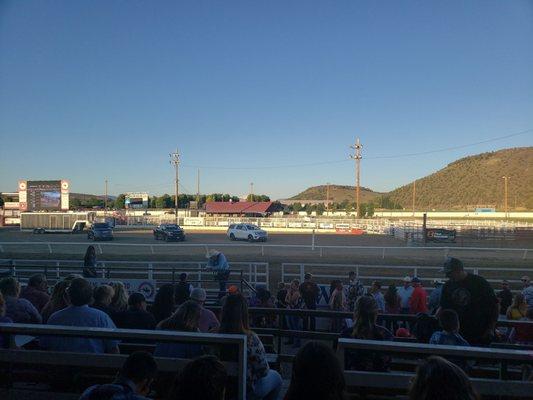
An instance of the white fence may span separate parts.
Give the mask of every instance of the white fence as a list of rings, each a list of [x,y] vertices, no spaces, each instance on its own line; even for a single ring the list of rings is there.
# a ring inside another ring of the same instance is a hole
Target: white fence
[[[317,283],[324,284],[328,284],[333,280],[339,280],[347,282],[349,272],[354,271],[356,275],[366,286],[370,286],[372,281],[378,280],[384,283],[391,283],[400,284],[405,276],[418,277],[426,288],[431,289],[433,279],[444,279],[444,274],[440,273],[440,267],[430,266],[409,266],[387,265],[341,264],[307,263],[283,263],[281,266],[281,278],[283,282],[288,283],[293,279],[297,279],[303,282],[305,273],[312,273],[314,279]],[[533,274],[533,268],[521,268],[465,267],[465,271],[484,276],[490,282],[495,284],[500,283],[504,278],[517,288],[521,286],[520,276]]]
[[[196,282],[195,286],[201,287],[203,282],[213,280],[213,273],[206,270],[206,262],[191,261],[169,262],[141,261],[97,261],[97,270],[99,277],[113,279],[145,279],[156,280],[158,284],[178,281],[178,275],[182,272],[187,272],[189,281]],[[20,259],[0,259],[0,270],[10,270],[15,277],[19,278],[23,281],[33,274],[38,273],[46,273],[47,277],[55,280],[63,278],[71,274],[81,274],[83,267],[83,261],[77,260],[42,260]],[[230,280],[238,281],[241,277],[249,283],[254,285],[263,284],[269,286],[269,264],[265,262],[231,262],[231,271]]]
[[[205,243],[201,244],[183,243],[144,244],[105,242],[100,243],[74,242],[0,242],[0,254],[11,251],[15,253],[45,253],[54,254],[83,253],[90,243],[95,246],[99,254],[176,254],[195,250],[199,254],[205,254],[211,249],[234,249],[243,254],[260,254],[264,256],[270,253],[278,254],[285,252],[293,254],[300,249],[302,254],[313,254],[319,257],[326,257],[330,255],[372,255],[384,259],[388,256],[408,257],[439,256],[445,258],[451,255],[460,257],[464,256],[489,257],[494,260],[526,260],[532,257],[533,249],[523,248],[458,247],[454,246],[445,247],[439,246],[351,246],[315,245],[311,237],[311,245],[286,245],[243,243]]]

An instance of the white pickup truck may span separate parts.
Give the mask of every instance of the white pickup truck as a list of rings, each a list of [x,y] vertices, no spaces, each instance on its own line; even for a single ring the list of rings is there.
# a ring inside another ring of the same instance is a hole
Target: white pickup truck
[[[231,224],[228,228],[227,232],[227,236],[232,240],[248,240],[249,242],[260,241],[267,241],[268,237],[268,233],[255,225],[247,224]]]

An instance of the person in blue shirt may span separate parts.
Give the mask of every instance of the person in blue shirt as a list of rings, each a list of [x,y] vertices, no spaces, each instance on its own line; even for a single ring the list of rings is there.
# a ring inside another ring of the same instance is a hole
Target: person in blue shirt
[[[430,339],[429,344],[457,346],[471,346],[459,333],[460,324],[457,312],[451,309],[444,309],[439,314],[438,318],[442,331],[438,331],[434,332]],[[454,363],[462,369],[468,371],[470,367],[466,359],[446,357],[449,361]]]
[[[469,346],[469,344],[459,333],[459,328],[460,326],[458,314],[453,310],[447,309],[441,311],[439,315],[439,323],[443,331],[434,332],[430,339],[429,343],[439,345],[465,346]]]
[[[230,273],[230,267],[225,256],[220,251],[212,249],[208,252],[207,256],[206,256],[208,260],[207,265],[207,269],[215,273],[215,278],[219,283],[219,299],[225,295],[226,291],[226,286]]]
[[[139,351],[131,354],[124,363],[114,382],[110,384],[96,385],[89,387],[81,396],[79,400],[148,400],[147,396],[150,392],[150,387],[157,374],[157,365],[152,355],[146,352]]]
[[[430,314],[434,314],[438,308],[440,304],[440,300],[442,292],[443,284],[443,282],[437,279],[433,280],[434,288],[429,295],[428,306]]]
[[[201,306],[196,301],[188,300],[179,307],[173,315],[159,323],[156,329],[163,330],[189,332],[199,332],[199,322],[201,314]],[[161,357],[184,358],[190,359],[203,355],[203,349],[201,345],[193,344],[170,342],[158,342],[153,356]]]
[[[61,325],[77,327],[90,327],[116,329],[115,325],[108,315],[102,311],[89,307],[93,299],[93,289],[90,283],[84,278],[75,278],[71,282],[66,292],[69,306],[52,314],[48,320],[47,325]],[[93,338],[44,336],[40,338],[40,345],[42,348],[56,351],[64,351],[88,353],[118,353],[118,341]]]

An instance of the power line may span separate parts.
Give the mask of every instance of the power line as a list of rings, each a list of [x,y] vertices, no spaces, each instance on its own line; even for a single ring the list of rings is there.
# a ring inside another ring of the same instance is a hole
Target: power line
[[[365,159],[391,159],[404,158],[430,154],[455,150],[478,145],[501,140],[533,132],[533,128],[522,131],[477,142],[443,148],[419,152],[388,155],[366,156]],[[333,160],[308,163],[295,164],[275,165],[251,167],[252,166],[242,167],[214,166],[207,166],[182,164],[183,167],[192,168],[214,169],[221,170],[264,170],[277,169],[294,168],[340,164],[350,162],[351,158],[344,158],[346,159]]]

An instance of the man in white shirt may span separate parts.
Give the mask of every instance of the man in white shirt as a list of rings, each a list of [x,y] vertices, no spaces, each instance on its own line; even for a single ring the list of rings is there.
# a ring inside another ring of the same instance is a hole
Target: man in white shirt
[[[397,292],[401,300],[401,307],[400,312],[403,314],[410,314],[410,309],[409,302],[411,297],[414,290],[413,286],[411,286],[411,280],[412,280],[409,276],[403,277],[403,286],[398,288]]]

